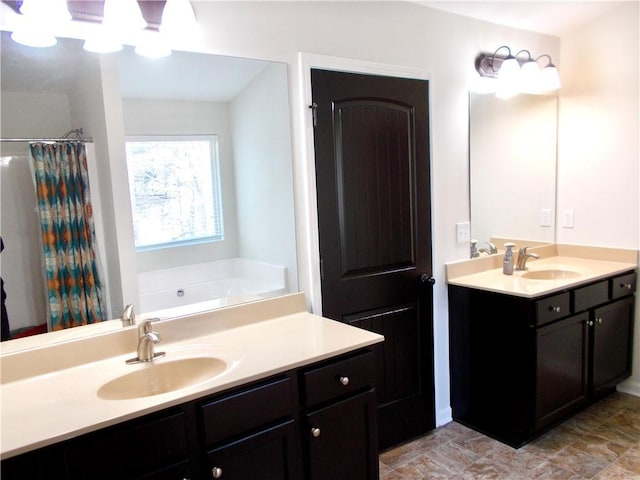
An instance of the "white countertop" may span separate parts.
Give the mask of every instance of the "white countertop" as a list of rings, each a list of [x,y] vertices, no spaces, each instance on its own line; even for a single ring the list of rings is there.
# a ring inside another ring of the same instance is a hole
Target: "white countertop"
[[[25,371],[3,377],[1,388],[1,455],[3,459],[149,413],[322,360],[383,341],[380,335],[308,313],[304,309],[303,294],[290,296],[286,307],[279,316],[277,306],[284,301],[276,299],[253,303],[249,306],[230,307],[225,315],[218,312],[198,315],[192,320],[187,318],[154,323],[154,328],[163,338],[155,351],[167,351],[167,356],[153,362],[161,362],[188,356],[213,356],[225,360],[231,367],[224,373],[205,382],[172,392],[128,400],[103,400],[96,394],[101,385],[134,369],[145,368],[144,364],[126,365],[125,360],[135,355],[137,334],[134,327],[130,331],[109,333],[99,338],[77,339],[62,345],[58,344],[4,354],[0,358],[1,366],[18,370],[15,366],[28,360],[45,364],[41,368],[25,367]],[[88,361],[76,360],[78,348],[87,350]],[[104,354],[96,345],[108,345],[116,355]],[[247,314],[254,314],[252,321],[245,318]],[[268,311],[263,317],[258,314],[261,310]]]
[[[530,249],[530,252],[540,254],[540,259],[528,259],[526,271],[514,271],[513,275],[505,275],[502,271],[502,255],[497,255],[447,264],[447,284],[466,287],[529,298],[541,296],[595,281],[614,275],[636,269],[638,265],[638,252],[634,250],[566,245],[548,245]],[[561,270],[573,272],[574,276],[565,278],[539,279],[527,278],[528,273],[542,270]],[[518,254],[514,252],[514,262]]]
[[[513,275],[504,275],[501,268],[494,269],[450,279],[449,284],[473,288],[518,296],[531,298],[574,287],[636,268],[634,264],[628,263],[565,257],[555,257],[530,262],[527,271],[514,271]],[[567,270],[581,274],[577,277],[546,279],[531,279],[522,276],[529,272],[534,272],[549,269]]]

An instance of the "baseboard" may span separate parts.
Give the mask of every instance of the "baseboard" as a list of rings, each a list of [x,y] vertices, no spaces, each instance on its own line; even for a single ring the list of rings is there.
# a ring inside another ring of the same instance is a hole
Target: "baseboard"
[[[616,387],[617,391],[640,397],[640,381],[626,380],[628,381],[623,382]]]
[[[436,413],[436,427],[444,425],[452,421],[452,410],[450,406],[443,408],[439,409]]]

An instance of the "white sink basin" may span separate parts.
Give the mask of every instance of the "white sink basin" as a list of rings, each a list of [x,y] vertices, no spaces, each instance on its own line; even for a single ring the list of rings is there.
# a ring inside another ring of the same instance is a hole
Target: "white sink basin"
[[[167,361],[157,361],[135,365],[136,370],[118,377],[106,383],[99,388],[97,394],[99,398],[106,400],[124,400],[151,396],[174,391],[204,382],[225,372],[231,366],[224,360],[213,357],[193,357]]]
[[[549,268],[551,269],[538,270],[534,270],[528,271],[521,276],[524,278],[530,279],[545,280],[553,280],[579,278],[582,274],[576,271],[561,269],[557,269]]]

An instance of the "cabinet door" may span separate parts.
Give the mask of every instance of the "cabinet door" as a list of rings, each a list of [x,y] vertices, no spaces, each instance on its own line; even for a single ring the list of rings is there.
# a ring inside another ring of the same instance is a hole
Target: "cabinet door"
[[[151,475],[151,478],[158,478],[162,471],[187,460],[189,455],[188,426],[185,412],[179,407],[134,420],[79,437],[68,442],[65,446],[65,453],[69,480],[84,480],[90,478],[94,480],[117,480],[138,479]]]
[[[588,388],[587,378],[588,326],[588,315],[586,312],[538,329],[536,333],[536,417],[536,430],[564,417],[586,401]]]
[[[299,458],[298,444],[296,440],[296,433],[293,420],[242,438],[232,443],[226,444],[208,452],[207,457],[208,471],[204,478],[211,479],[236,480],[299,480],[297,459]]]
[[[306,437],[308,480],[378,480],[377,436],[375,395],[371,389],[370,391],[328,406],[307,415],[307,432],[302,434]]]
[[[65,463],[64,453],[60,445],[55,445],[30,452],[4,460],[0,464],[0,478],[3,480],[33,480],[66,479],[65,472],[66,468]]]
[[[592,373],[593,391],[597,394],[610,388],[631,374],[631,360],[633,317],[633,297],[628,297],[594,310]]]

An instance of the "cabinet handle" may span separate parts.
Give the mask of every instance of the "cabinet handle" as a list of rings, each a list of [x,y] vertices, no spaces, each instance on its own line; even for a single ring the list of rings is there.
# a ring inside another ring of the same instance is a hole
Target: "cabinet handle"
[[[320,429],[316,427],[313,427],[311,430],[311,434],[314,438],[318,438],[320,435]]]
[[[344,386],[346,386],[348,385],[350,381],[348,376],[342,376],[339,378],[339,382]]]
[[[219,467],[213,467],[211,471],[212,475],[212,478],[217,479],[222,478],[222,469]]]
[[[630,290],[632,289],[632,285],[629,283],[622,283],[621,285],[620,283],[620,288],[626,288],[624,289]]]
[[[561,307],[559,306],[550,306],[549,309],[549,311],[557,313],[560,313],[561,311]]]
[[[593,326],[594,324],[594,322],[592,321],[586,321],[587,325],[589,326]]]
[[[603,323],[603,319],[601,318],[596,318],[596,322],[599,324],[602,324]]]

